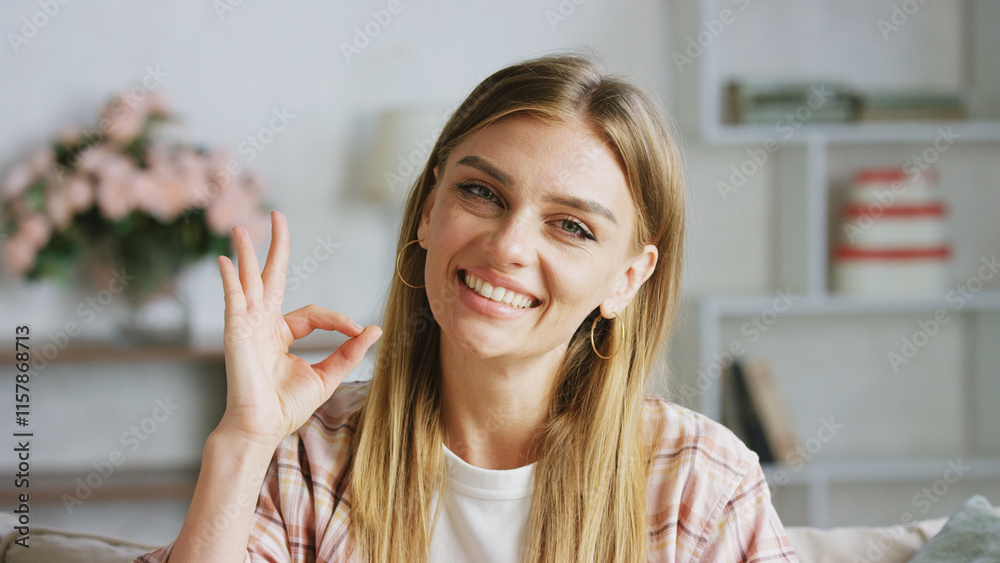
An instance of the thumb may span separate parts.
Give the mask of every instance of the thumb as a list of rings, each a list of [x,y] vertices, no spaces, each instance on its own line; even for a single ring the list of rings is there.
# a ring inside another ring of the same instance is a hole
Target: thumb
[[[312,366],[326,379],[336,379],[341,380],[360,363],[369,347],[382,336],[382,329],[375,325],[369,325],[360,334],[347,340],[336,350],[324,359]]]

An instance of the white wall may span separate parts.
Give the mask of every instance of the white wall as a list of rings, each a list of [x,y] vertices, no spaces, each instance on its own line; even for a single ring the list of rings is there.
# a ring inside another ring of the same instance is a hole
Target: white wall
[[[622,3],[561,1],[450,4],[399,0],[400,10],[365,48],[347,60],[342,50],[387,2],[303,3],[290,6],[245,1],[220,17],[210,4],[198,2],[147,3],[103,2],[97,5],[69,2],[15,52],[9,33],[23,34],[24,18],[41,20],[39,3],[29,0],[3,3],[0,12],[7,44],[0,48],[0,174],[69,125],[92,126],[103,103],[115,92],[139,85],[150,67],[164,75],[157,88],[183,119],[188,140],[229,150],[241,164],[260,173],[269,189],[268,199],[291,219],[292,265],[313,253],[318,236],[341,244],[339,252],[285,299],[289,309],[313,302],[346,312],[364,322],[376,321],[392,267],[396,220],[393,211],[370,205],[357,198],[376,117],[384,109],[413,105],[452,108],[485,76],[510,62],[557,49],[585,46],[596,50],[612,71],[626,74],[655,93],[677,113],[694,111],[674,104],[671,91],[671,4],[656,0]],[[767,198],[752,196],[768,182],[764,173],[735,200],[718,206],[714,173],[739,160],[739,149],[707,151],[690,142],[686,147],[692,212],[688,291],[755,291],[766,287],[766,271],[759,249],[748,253],[733,249],[732,240],[762,242],[767,227],[761,218]],[[82,297],[43,285],[25,287],[5,279],[0,284],[0,305],[11,322],[31,321],[39,334],[61,326]],[[197,344],[210,344],[221,327],[221,288],[214,263],[210,259],[196,269],[186,287],[196,313]],[[251,163],[236,150],[240,143],[266,125],[273,111],[284,108],[296,117]],[[111,314],[96,319],[88,329],[94,336],[114,329]],[[561,22],[551,18],[569,6],[575,10]]]
[[[185,122],[183,133],[189,141],[229,150],[240,163],[263,176],[270,202],[290,219],[293,266],[314,252],[318,237],[339,243],[337,252],[285,299],[286,311],[312,302],[344,312],[364,323],[375,322],[381,313],[383,293],[393,272],[396,212],[366,202],[358,196],[377,114],[389,108],[416,105],[453,109],[477,82],[508,63],[558,49],[586,46],[597,51],[612,71],[628,75],[672,106],[670,60],[672,3],[655,0],[613,2],[606,0],[518,0],[499,3],[453,3],[399,0],[401,9],[361,52],[347,60],[342,50],[388,1],[274,3],[245,0],[220,18],[210,2],[51,2],[59,11],[47,18],[39,0],[19,0],[0,3],[0,126],[0,175],[67,126],[94,127],[100,107],[115,93],[138,86],[152,69],[163,76],[156,88]],[[41,438],[37,469],[72,471],[75,458],[83,475],[108,452],[107,437],[119,435],[157,396],[188,396],[191,412],[219,407],[196,399],[205,389],[195,378],[172,372],[169,365],[153,370],[114,369],[107,375],[100,365],[51,371],[38,389],[40,408],[33,420]],[[692,182],[691,290],[764,289],[764,267],[731,245],[733,240],[761,241],[764,225],[756,219],[766,198],[749,198],[721,209]],[[39,348],[70,321],[85,325],[80,340],[112,336],[121,310],[113,306],[87,323],[75,310],[94,290],[86,288],[66,289],[49,282],[30,286],[3,278],[0,282],[1,339],[17,324],[31,323]],[[38,508],[39,523],[124,535],[156,542],[174,537],[185,507],[176,503],[146,510],[143,524],[98,502],[69,514],[60,507]],[[194,310],[194,345],[213,346],[221,341],[222,293],[214,260],[208,259],[185,274],[184,295]],[[168,425],[171,436],[157,434],[156,445],[135,453],[129,463],[196,459],[201,444],[186,444],[206,430],[186,422]],[[285,108],[296,117],[251,163],[236,150],[240,143],[266,125],[274,110]],[[702,170],[728,166],[739,150],[708,152],[691,146],[689,178],[706,177]],[[22,18],[46,23],[30,38]],[[559,22],[549,19],[560,12],[574,11]],[[70,402],[61,410],[55,403],[60,396]],[[0,467],[9,467],[10,459],[0,457]],[[728,256],[745,257],[733,265]]]

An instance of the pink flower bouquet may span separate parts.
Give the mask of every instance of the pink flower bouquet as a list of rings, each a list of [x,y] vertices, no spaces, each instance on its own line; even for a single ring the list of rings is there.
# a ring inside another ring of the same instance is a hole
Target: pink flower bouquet
[[[136,302],[169,285],[184,266],[206,255],[232,254],[231,228],[236,225],[246,226],[256,239],[266,234],[269,224],[259,183],[253,175],[240,175],[241,165],[223,153],[157,140],[158,126],[172,119],[159,96],[149,91],[140,101],[121,94],[103,110],[99,126],[90,131],[66,130],[54,142],[37,150],[28,159],[9,170],[0,188],[0,207],[3,262],[8,273],[31,280],[46,278],[71,279],[78,262],[87,261],[89,269],[107,273],[117,269],[134,276],[125,291]]]

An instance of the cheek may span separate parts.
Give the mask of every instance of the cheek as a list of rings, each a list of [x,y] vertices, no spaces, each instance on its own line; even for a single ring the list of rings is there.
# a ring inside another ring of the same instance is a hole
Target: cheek
[[[484,226],[483,219],[476,217],[464,210],[457,204],[445,201],[436,209],[440,212],[432,215],[428,231],[429,235],[428,248],[431,254],[443,261],[449,260],[475,240],[479,235]],[[438,264],[444,266],[447,264]]]
[[[470,225],[462,225],[460,221],[456,221],[453,214],[441,213],[432,217],[428,233],[427,248],[424,277],[426,281],[426,289],[433,311],[441,302],[450,303],[457,299],[456,288],[449,278],[454,260],[469,237]]]
[[[552,252],[553,258],[548,261],[546,268],[550,293],[561,314],[574,317],[587,315],[605,297],[606,275],[604,269],[590,259]]]

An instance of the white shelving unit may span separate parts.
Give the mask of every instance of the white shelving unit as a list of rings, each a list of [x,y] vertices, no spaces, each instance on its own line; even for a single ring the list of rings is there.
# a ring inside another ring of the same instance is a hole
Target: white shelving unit
[[[797,392],[792,409],[800,438],[805,439],[824,412],[853,415],[854,425],[843,442],[824,445],[807,464],[765,466],[766,475],[805,489],[807,524],[821,526],[836,524],[830,517],[832,487],[866,484],[932,481],[941,478],[944,460],[960,459],[974,467],[962,478],[1000,485],[1000,417],[994,414],[1000,388],[1000,274],[969,298],[948,295],[898,298],[858,298],[830,293],[831,220],[836,216],[838,183],[854,168],[876,164],[879,155],[917,154],[945,133],[962,154],[958,166],[995,170],[1000,150],[1000,26],[1000,3],[971,0],[932,10],[959,10],[939,20],[961,26],[940,35],[961,37],[965,43],[952,49],[962,68],[955,73],[969,100],[969,120],[944,122],[871,122],[855,124],[802,124],[789,138],[781,138],[771,126],[726,124],[722,118],[722,90],[736,59],[752,62],[755,45],[804,39],[793,26],[808,27],[808,10],[856,11],[859,5],[772,2],[766,6],[725,0],[700,0],[695,22],[690,16],[676,43],[705,29],[730,9],[730,20],[693,63],[697,69],[698,133],[708,145],[757,148],[776,140],[780,149],[769,156],[768,166],[774,166],[774,236],[773,291],[764,295],[717,295],[694,300],[678,344],[698,352],[698,377],[690,385],[699,410],[720,421],[722,404],[718,375],[728,353],[768,355],[781,388]],[[985,171],[979,178],[994,177],[994,184],[955,189],[948,197],[964,202],[969,215],[955,217],[956,285],[976,272],[968,270],[978,257],[1000,252],[1000,227],[975,212],[976,201],[1000,202],[1000,177]],[[865,342],[891,343],[937,313],[953,323],[908,362],[902,377]],[[908,415],[915,426],[938,426],[925,433],[926,439],[902,431],[899,447],[864,437],[904,427]],[[933,21],[918,22],[919,12],[911,15],[914,33],[900,41],[916,41],[933,35]],[[850,388],[876,390],[885,396],[863,396],[869,407],[859,415]],[[770,20],[790,26],[784,37],[768,29],[737,29]],[[876,26],[879,7],[868,5],[856,25]],[[850,79],[849,61],[829,64],[840,80]],[[789,78],[778,69],[757,70],[753,78]],[[926,414],[910,413],[908,401],[931,405]],[[952,366],[951,381],[933,375],[940,366]],[[991,236],[963,238],[962,232],[980,232],[985,228]],[[809,45],[802,50],[819,52],[823,46]],[[845,56],[829,48],[830,60]],[[774,17],[787,9],[788,20]],[[884,12],[889,15],[892,3],[884,2]],[[846,25],[843,16],[831,26]],[[771,10],[770,16],[752,10]]]

